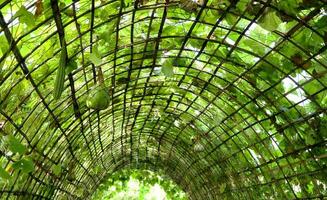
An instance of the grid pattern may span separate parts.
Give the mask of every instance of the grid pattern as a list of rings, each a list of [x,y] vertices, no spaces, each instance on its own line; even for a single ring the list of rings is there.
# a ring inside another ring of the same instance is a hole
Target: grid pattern
[[[167,1],[94,1],[79,0],[68,1],[18,1],[5,0],[0,2],[0,131],[3,137],[13,134],[27,149],[24,155],[12,154],[5,146],[5,139],[1,140],[0,151],[1,168],[11,175],[11,179],[0,182],[0,199],[85,199],[90,197],[106,175],[127,167],[163,170],[194,199],[326,199],[326,155],[327,55],[326,51],[327,35],[326,0],[317,1],[239,0]],[[85,101],[99,78],[99,67],[103,72],[105,84],[110,88],[111,103],[107,110],[97,111],[87,108]],[[64,93],[58,101],[53,99],[54,81],[61,50],[67,50],[69,60],[74,60],[79,64],[65,76]],[[26,156],[33,161],[34,171],[27,173],[13,168],[14,163]],[[89,58],[96,49],[100,52],[102,63],[96,66]],[[273,30],[269,30],[276,16],[281,24]],[[54,166],[61,167],[61,174],[54,173]],[[284,2],[297,2],[288,5]],[[296,9],[296,14],[289,8]]]

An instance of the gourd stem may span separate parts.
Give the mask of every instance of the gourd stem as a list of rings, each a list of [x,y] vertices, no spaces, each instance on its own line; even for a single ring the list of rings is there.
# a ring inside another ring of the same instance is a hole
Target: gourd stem
[[[98,83],[100,86],[104,86],[104,79],[102,69],[101,67],[98,67]]]

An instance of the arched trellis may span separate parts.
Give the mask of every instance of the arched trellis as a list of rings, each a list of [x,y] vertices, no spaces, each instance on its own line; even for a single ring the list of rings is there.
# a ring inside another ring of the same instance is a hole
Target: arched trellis
[[[268,0],[226,0],[193,2],[189,1],[62,1],[15,1],[7,0],[0,3],[0,40],[1,44],[0,73],[0,128],[3,138],[14,135],[27,149],[24,155],[8,153],[5,138],[1,150],[1,176],[11,175],[1,182],[0,197],[6,199],[27,197],[34,199],[52,199],[60,196],[75,199],[88,198],[106,175],[126,167],[145,167],[155,170],[162,169],[195,199],[267,199],[326,198],[326,152],[326,68],[327,64],[326,45],[327,37],[326,1]],[[98,112],[86,107],[85,102],[99,75],[96,70],[99,66],[103,69],[105,82],[110,88],[111,103],[108,109]],[[77,61],[78,67],[66,73],[64,92],[59,100],[53,100],[53,86],[60,55],[64,48],[68,51],[68,59]],[[21,159],[30,159],[34,166],[34,170],[27,173],[12,166]],[[96,48],[100,48],[102,63],[98,66],[88,60]],[[54,173],[53,166],[60,166],[61,174]]]

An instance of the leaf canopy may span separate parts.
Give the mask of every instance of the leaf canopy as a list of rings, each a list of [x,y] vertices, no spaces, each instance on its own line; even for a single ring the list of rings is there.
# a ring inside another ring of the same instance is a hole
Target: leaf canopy
[[[170,183],[155,177],[149,179],[149,184],[162,183],[164,188],[170,188],[172,196],[180,187],[190,199],[321,199],[327,198],[326,186],[327,90],[327,9],[325,0],[207,0],[203,1],[133,0],[78,0],[5,0],[0,3],[0,199],[89,199],[101,184],[118,185],[122,191],[128,177],[123,169],[145,169],[155,171],[170,177],[178,187],[169,187]],[[100,82],[105,87],[98,96],[96,89]],[[131,174],[138,180],[147,176],[142,173]],[[144,187],[140,193],[143,199],[149,187]],[[114,184],[110,176],[123,178]]]

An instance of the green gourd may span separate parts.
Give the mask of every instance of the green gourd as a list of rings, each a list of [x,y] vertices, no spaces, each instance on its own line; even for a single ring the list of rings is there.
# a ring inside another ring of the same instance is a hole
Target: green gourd
[[[98,69],[98,76],[99,80],[97,85],[93,88],[91,89],[87,99],[86,102],[87,107],[91,109],[98,110],[103,110],[108,108],[110,103],[110,97],[108,88],[105,86],[102,71],[100,67]]]

